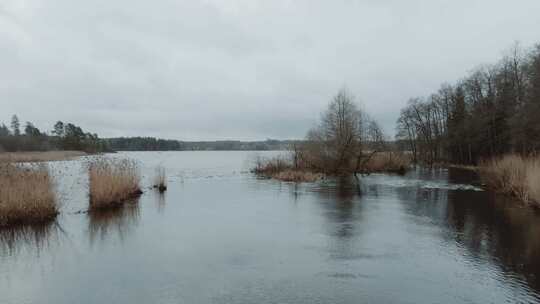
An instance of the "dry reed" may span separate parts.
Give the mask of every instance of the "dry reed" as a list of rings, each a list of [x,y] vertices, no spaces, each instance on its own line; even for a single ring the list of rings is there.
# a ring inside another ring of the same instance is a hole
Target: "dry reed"
[[[292,162],[286,158],[281,156],[267,159],[258,158],[256,161],[255,166],[252,172],[259,175],[283,181],[298,182],[314,182],[323,178],[324,174],[313,172],[304,168],[294,168]]]
[[[397,173],[404,174],[411,163],[411,157],[403,153],[395,152],[377,152],[372,157],[367,160],[364,166],[363,171],[370,173],[373,172],[393,172]]]
[[[512,195],[527,203],[531,203],[540,204],[540,157],[524,157],[517,155],[508,155],[503,157],[482,162],[479,171],[482,178],[488,186],[500,192]]]
[[[89,176],[89,185],[90,209],[99,209],[117,206],[125,201],[139,196],[142,192],[140,186],[140,176],[137,164],[134,161],[125,159],[116,159],[98,158],[91,161],[88,166]]]
[[[272,158],[257,158],[255,161],[255,165],[252,171],[253,173],[270,176],[286,170],[292,170],[292,166],[291,162],[287,159],[281,156],[277,156]]]
[[[163,192],[167,190],[167,188],[166,171],[164,167],[160,166],[158,166],[155,171],[154,182],[153,187],[158,189],[161,192]]]
[[[54,186],[47,166],[43,164],[35,164],[26,166],[9,163],[0,163],[0,226],[7,226],[16,224],[39,223],[54,219],[58,213],[58,207],[54,191]]]

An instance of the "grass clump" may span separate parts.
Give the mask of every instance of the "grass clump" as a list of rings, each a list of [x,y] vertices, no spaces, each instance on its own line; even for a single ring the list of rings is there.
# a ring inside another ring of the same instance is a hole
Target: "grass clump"
[[[503,157],[493,159],[488,161],[482,162],[479,171],[482,178],[488,186],[500,192],[509,194],[518,198],[524,202],[540,205],[540,157],[525,157],[517,155],[508,155]]]
[[[88,166],[89,176],[89,185],[90,209],[99,209],[117,206],[130,199],[137,197],[142,193],[140,185],[140,176],[138,166],[134,161],[125,159],[105,158],[98,158],[91,161]]]
[[[59,208],[54,191],[54,185],[47,166],[43,164],[34,164],[26,166],[10,163],[0,163],[0,226],[8,226],[16,224],[23,224],[47,222],[55,218],[58,213]]]
[[[166,171],[164,167],[160,166],[158,166],[155,171],[157,171],[155,173],[153,187],[158,189],[161,192],[163,192],[167,190],[167,188]]]
[[[314,172],[305,168],[295,167],[292,161],[282,156],[279,156],[267,159],[259,158],[256,161],[252,172],[258,175],[283,181],[294,182],[314,182],[323,178],[323,174]]]

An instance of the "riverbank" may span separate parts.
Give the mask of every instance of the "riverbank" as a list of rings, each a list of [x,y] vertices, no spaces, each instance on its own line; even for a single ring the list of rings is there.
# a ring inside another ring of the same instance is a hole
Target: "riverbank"
[[[540,157],[525,157],[517,155],[507,155],[502,157],[483,162],[480,166],[478,170],[483,181],[489,188],[495,191],[516,197],[525,203],[540,207]]]
[[[81,151],[45,151],[41,152],[34,151],[30,152],[0,152],[0,162],[35,162],[58,161],[69,160],[74,158],[89,155],[85,152]]]

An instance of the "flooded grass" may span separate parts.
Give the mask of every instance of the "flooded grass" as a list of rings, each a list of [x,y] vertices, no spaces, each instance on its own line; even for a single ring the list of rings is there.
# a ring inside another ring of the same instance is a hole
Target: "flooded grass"
[[[163,192],[167,190],[167,186],[166,171],[164,167],[162,166],[158,166],[155,171],[154,181],[153,183],[153,187],[157,189],[161,192]]]
[[[125,201],[137,197],[142,193],[140,185],[140,175],[138,167],[134,161],[125,159],[116,159],[98,158],[93,160],[88,164],[89,182],[90,210],[114,207],[120,205]]]
[[[540,205],[540,157],[524,157],[517,155],[508,155],[503,157],[490,160],[482,163],[479,171],[482,178],[487,185],[494,190],[514,196],[526,203],[530,203]]]
[[[8,226],[18,224],[38,223],[49,221],[55,218],[58,213],[59,207],[57,203],[52,180],[47,166],[43,164],[35,164],[28,166],[22,166],[10,163],[0,163],[0,226]]]

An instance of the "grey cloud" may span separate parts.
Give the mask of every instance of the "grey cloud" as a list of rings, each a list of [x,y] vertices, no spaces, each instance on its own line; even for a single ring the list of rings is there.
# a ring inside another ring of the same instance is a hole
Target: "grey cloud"
[[[493,62],[517,39],[527,46],[538,41],[540,1],[535,0],[505,1],[478,0],[436,1],[325,1],[321,0],[275,1],[238,0],[174,1],[73,1],[3,0],[0,4],[0,121],[8,122],[13,112],[43,129],[50,129],[56,119],[72,121],[102,136],[139,135],[184,139],[230,139],[301,138],[317,118],[327,102],[340,87],[346,86],[355,94],[372,116],[380,121],[389,134],[393,134],[394,124],[400,109],[409,97],[432,93],[443,81],[455,81],[476,65]]]

